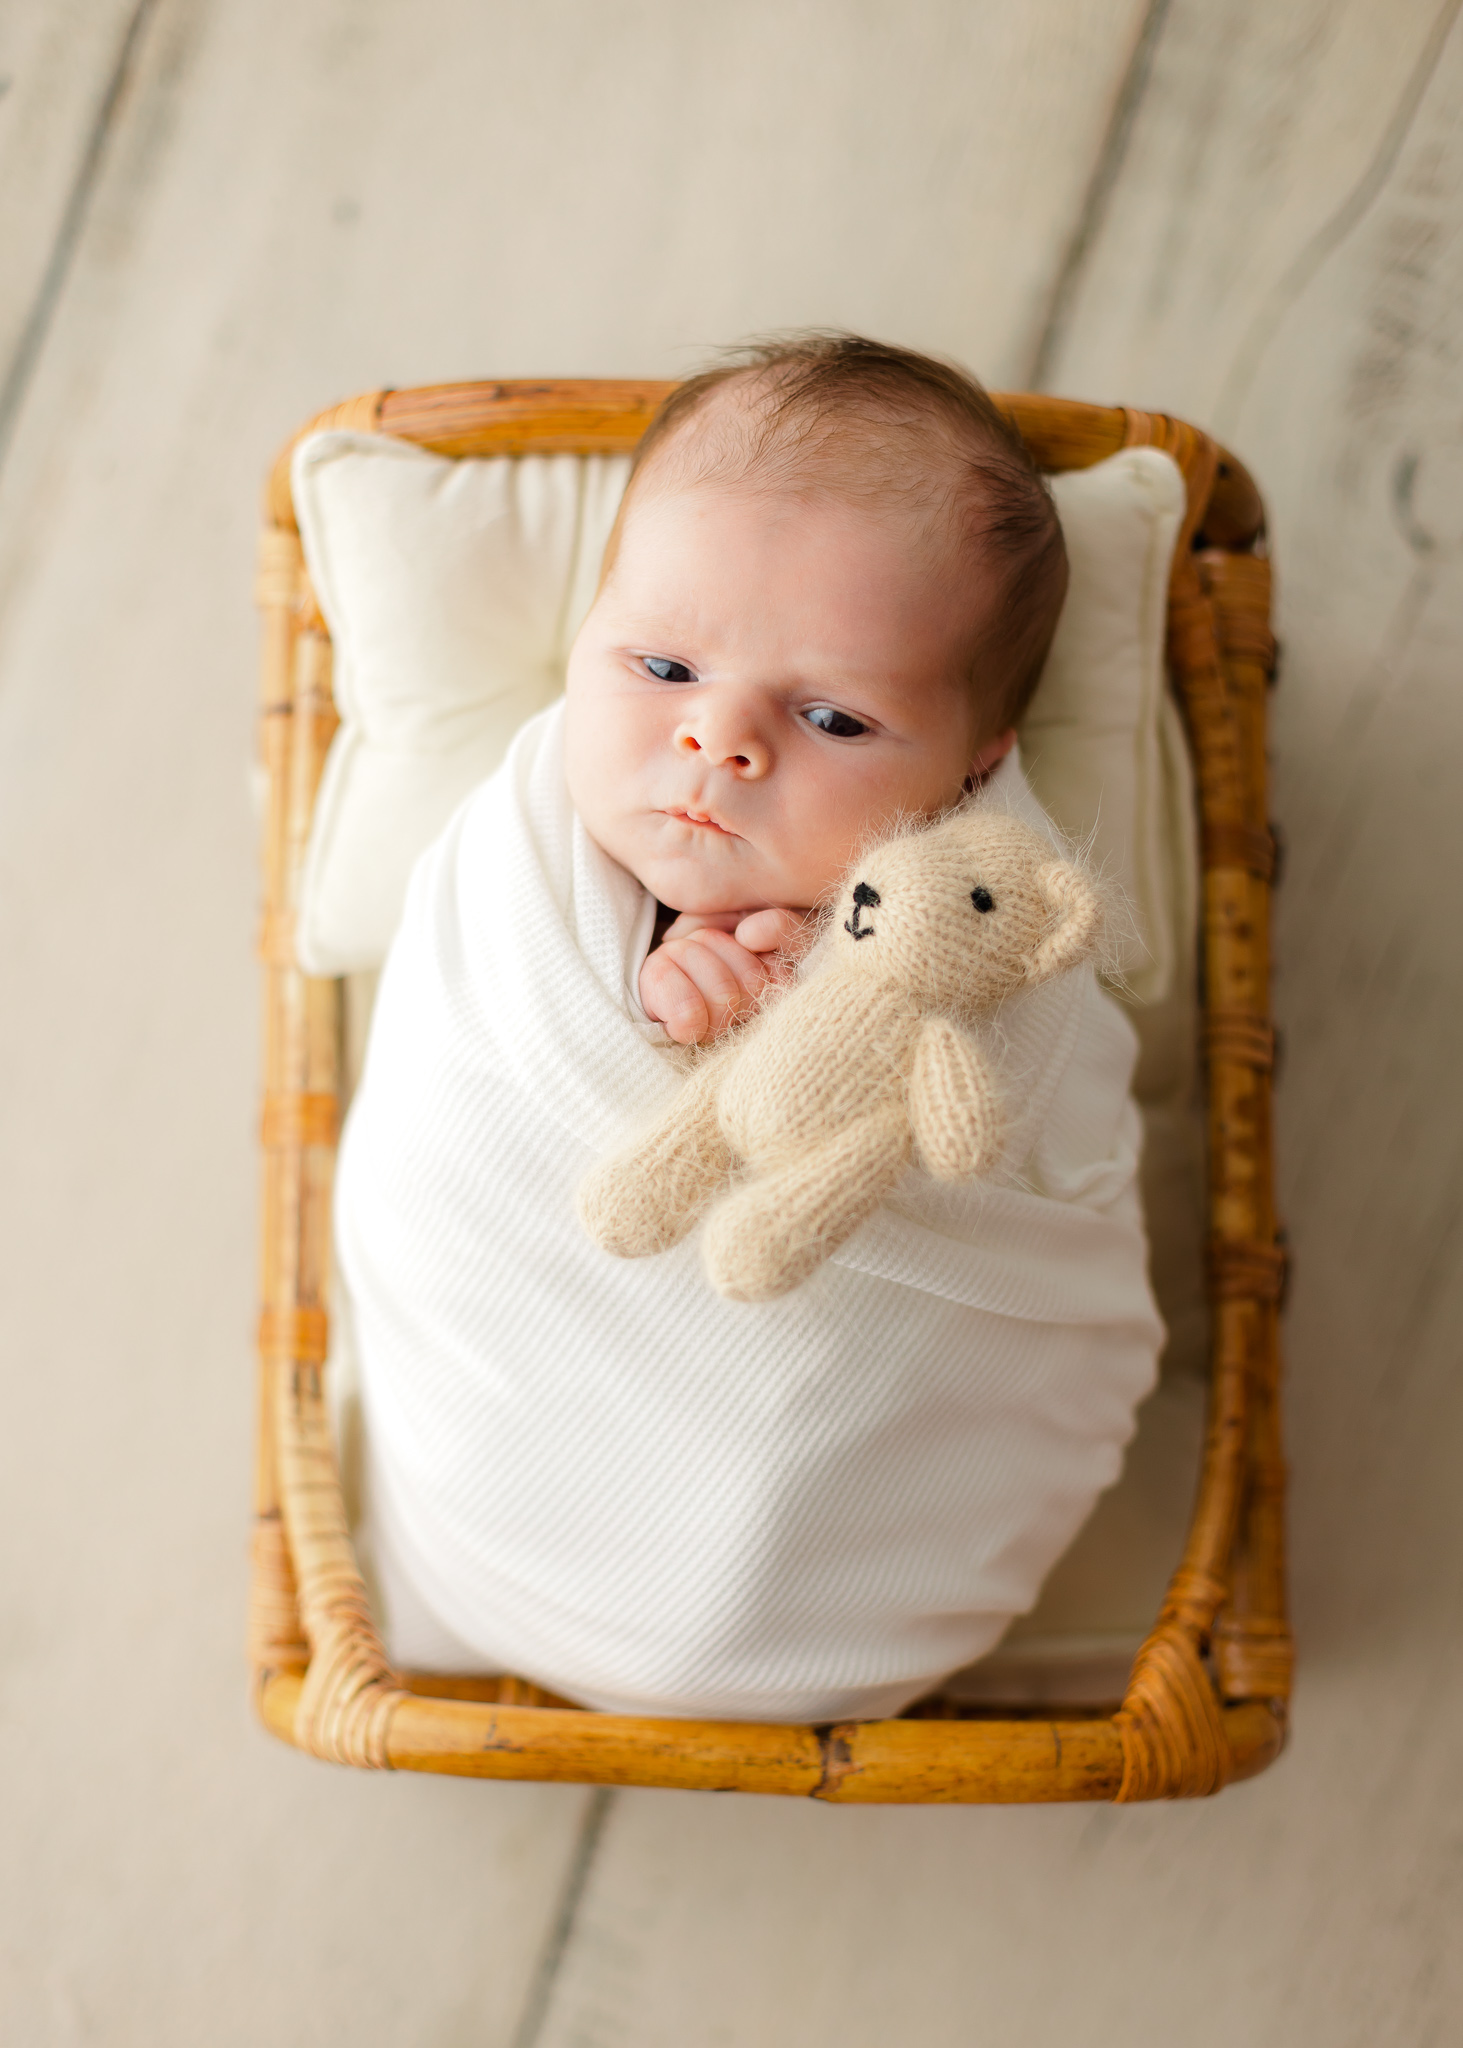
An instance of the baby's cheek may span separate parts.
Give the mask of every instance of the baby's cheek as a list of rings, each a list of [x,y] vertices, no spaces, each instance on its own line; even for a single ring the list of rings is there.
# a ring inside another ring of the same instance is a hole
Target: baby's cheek
[[[798,789],[786,789],[779,813],[784,865],[795,885],[789,892],[789,899],[798,906],[812,906],[834,886],[861,846],[876,835],[899,805],[898,796],[886,793],[881,779],[828,772],[822,777],[807,775]]]
[[[959,798],[963,773],[954,748],[937,758],[920,754],[916,760],[892,759],[872,749],[848,753],[836,762],[820,761],[821,773],[809,775],[800,789],[785,791],[788,851],[797,865],[802,892],[797,901],[815,903],[839,878],[865,845],[885,835],[899,821],[934,817]]]
[[[569,694],[565,709],[565,771],[571,801],[591,835],[611,853],[604,834],[614,832],[614,821],[623,809],[628,793],[628,771],[634,763],[633,751],[626,748],[625,734],[610,708],[588,691],[578,698]]]

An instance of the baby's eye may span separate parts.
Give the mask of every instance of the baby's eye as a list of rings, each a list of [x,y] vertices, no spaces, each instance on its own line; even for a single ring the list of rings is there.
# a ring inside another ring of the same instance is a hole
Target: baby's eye
[[[971,897],[975,910],[979,913],[985,914],[993,910],[995,906],[995,901],[991,893],[984,886],[978,886],[971,891]]]
[[[806,720],[817,729],[836,737],[845,738],[857,737],[870,729],[867,724],[851,715],[828,706],[814,706],[803,714]]]
[[[673,683],[688,683],[695,680],[693,673],[687,666],[679,662],[659,657],[644,657],[644,666],[657,679]]]

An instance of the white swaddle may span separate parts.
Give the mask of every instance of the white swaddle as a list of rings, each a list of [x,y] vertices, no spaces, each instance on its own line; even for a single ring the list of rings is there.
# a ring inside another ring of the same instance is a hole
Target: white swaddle
[[[819,1721],[891,1713],[993,1646],[1118,1472],[1137,1402],[1152,1384],[1162,1332],[1149,1291],[1135,1185],[1139,1121],[1127,1094],[1135,1041],[1088,969],[1013,1000],[1002,1016],[1002,1063],[1017,1111],[1003,1179],[952,1190],[911,1169],[892,1200],[794,1295],[758,1306],[722,1301],[703,1280],[695,1239],[654,1258],[620,1262],[592,1245],[574,1214],[574,1189],[592,1158],[621,1146],[680,1085],[677,1062],[632,1020],[632,989],[652,934],[654,901],[584,833],[564,789],[561,703],[524,727],[501,770],[466,803],[418,865],[379,991],[369,1051],[342,1148],[336,1199],[338,1250],[359,1355],[368,1447],[370,1550],[386,1594],[388,1644],[400,1662],[418,1661],[424,1639],[458,1644],[457,1668],[514,1671],[605,1711]],[[991,779],[986,799],[1046,826],[1013,756]]]

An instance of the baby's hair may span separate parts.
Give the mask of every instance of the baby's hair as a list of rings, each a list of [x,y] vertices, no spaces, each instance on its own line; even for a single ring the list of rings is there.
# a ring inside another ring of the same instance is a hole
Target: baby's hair
[[[957,364],[843,332],[806,332],[755,341],[726,352],[715,366],[678,385],[661,405],[638,446],[625,504],[653,472],[675,485],[712,480],[904,506],[933,534],[953,530],[961,551],[997,568],[990,617],[972,661],[972,682],[985,700],[981,728],[992,735],[1020,721],[1050,650],[1067,585],[1069,564],[1052,495],[1019,433],[973,376]],[[713,394],[732,384],[741,386],[746,402],[735,408],[707,408]],[[605,557],[610,569],[618,536],[618,523]]]

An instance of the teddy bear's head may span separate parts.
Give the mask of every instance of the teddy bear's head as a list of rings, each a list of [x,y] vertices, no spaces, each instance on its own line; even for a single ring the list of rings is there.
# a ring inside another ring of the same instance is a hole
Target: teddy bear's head
[[[981,1012],[1019,988],[1045,980],[1095,955],[1101,938],[1103,904],[1091,880],[1080,868],[1056,855],[1049,841],[1011,815],[968,806],[933,826],[907,831],[879,845],[849,870],[835,910],[835,953],[853,971],[909,989],[921,1005],[957,1014]]]

